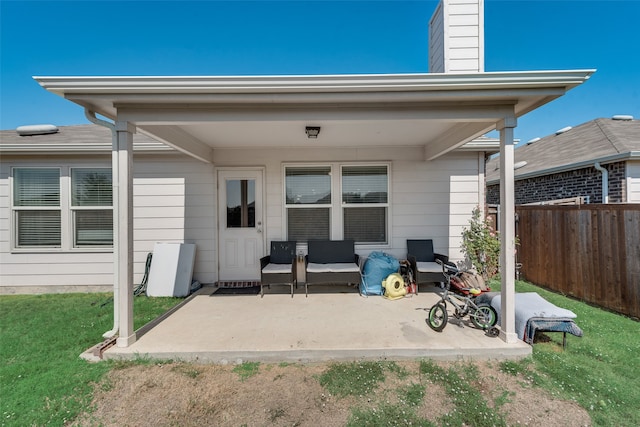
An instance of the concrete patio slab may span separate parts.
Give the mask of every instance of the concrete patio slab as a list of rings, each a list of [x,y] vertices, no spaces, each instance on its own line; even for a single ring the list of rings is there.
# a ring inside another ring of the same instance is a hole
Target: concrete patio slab
[[[426,322],[427,310],[439,299],[436,289],[393,301],[377,296],[363,297],[351,288],[334,287],[325,289],[318,287],[310,288],[310,295],[305,299],[304,291],[293,298],[284,291],[274,288],[262,298],[258,295],[215,295],[215,287],[205,287],[178,309],[141,336],[131,346],[124,348],[114,346],[104,350],[104,359],[131,359],[142,357],[222,364],[255,361],[268,363],[390,359],[394,360],[426,358],[446,360],[465,359],[517,359],[531,355],[532,347],[521,341],[508,344],[473,327],[469,322],[453,319],[440,334],[430,329]]]

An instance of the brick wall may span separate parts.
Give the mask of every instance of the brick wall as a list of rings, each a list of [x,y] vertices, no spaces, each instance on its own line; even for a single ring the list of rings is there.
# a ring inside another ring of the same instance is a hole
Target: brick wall
[[[602,203],[602,182],[601,173],[593,167],[589,167],[570,171],[515,181],[515,201],[516,205],[534,203],[573,197],[588,197],[589,203]],[[615,203],[624,202],[626,193],[625,168],[625,162],[602,165],[609,173],[609,203]],[[487,186],[486,198],[488,204],[499,204],[500,200],[499,184]]]

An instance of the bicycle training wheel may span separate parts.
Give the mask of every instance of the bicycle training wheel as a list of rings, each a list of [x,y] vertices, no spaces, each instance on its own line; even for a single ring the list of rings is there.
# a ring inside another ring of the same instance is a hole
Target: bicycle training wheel
[[[471,315],[471,319],[474,325],[479,328],[485,330],[492,327],[496,324],[497,320],[497,314],[495,310],[492,306],[485,304],[480,304],[475,312]]]
[[[448,319],[448,315],[446,310],[446,306],[442,303],[436,303],[429,311],[427,321],[429,327],[435,331],[439,332],[443,330],[447,323]]]

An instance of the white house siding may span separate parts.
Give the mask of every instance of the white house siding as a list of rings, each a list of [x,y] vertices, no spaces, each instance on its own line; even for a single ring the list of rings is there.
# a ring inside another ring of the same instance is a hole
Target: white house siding
[[[431,18],[429,25],[429,73],[445,73],[445,37],[443,4],[441,1],[438,5]]]
[[[216,253],[214,236],[215,224],[215,182],[212,166],[182,155],[141,156],[135,155],[134,164],[134,283],[140,283],[144,274],[146,256],[152,251],[156,242],[185,242],[196,243],[196,261],[194,277],[206,284],[216,280]],[[71,161],[52,160],[10,161],[4,158],[0,170],[0,260],[2,267],[0,271],[0,293],[55,292],[109,290],[113,287],[113,255],[111,251],[93,252],[79,250],[60,252],[28,252],[12,251],[10,245],[10,233],[9,172],[11,166],[25,166],[38,167],[64,165],[110,167],[108,160],[98,164],[93,160],[79,159]]]
[[[171,162],[164,156],[134,160],[134,282],[139,284],[143,275],[147,254],[152,252],[156,242],[196,243],[196,254],[194,270],[194,278],[202,283],[213,283],[217,278],[215,233],[216,219],[215,180],[213,166],[185,156],[171,157]]]
[[[436,251],[449,254],[455,261],[462,258],[459,248],[462,228],[468,226],[472,210],[481,202],[478,153],[473,152],[449,154],[431,162],[421,161],[423,149],[416,147],[388,147],[384,148],[336,148],[329,151],[321,149],[278,149],[252,150],[252,155],[261,162],[247,162],[246,153],[241,150],[215,150],[215,161],[217,166],[265,166],[266,215],[265,220],[267,241],[286,238],[283,186],[284,165],[300,163],[329,163],[338,164],[358,162],[390,162],[390,214],[392,218],[389,245],[381,246],[357,246],[356,251],[363,256],[374,250],[381,250],[400,258],[406,257],[406,240],[413,238],[433,238]]]
[[[447,254],[454,261],[461,260],[463,256],[460,251],[461,235],[463,227],[468,226],[472,211],[480,203],[478,169],[478,155],[474,153],[461,153],[459,154],[450,154],[432,162],[412,162],[406,163],[394,162],[394,222],[394,254],[399,257],[406,256],[406,239],[417,238],[433,238],[435,252]]]
[[[217,252],[216,167],[259,166],[265,169],[265,236],[268,241],[286,237],[283,185],[284,165],[304,163],[332,163],[382,162],[390,164],[390,208],[391,222],[388,246],[357,246],[357,252],[363,256],[374,250],[382,250],[403,259],[406,255],[406,240],[413,238],[432,238],[437,252],[447,253],[455,261],[461,258],[459,247],[462,228],[467,226],[472,210],[481,201],[478,153],[466,152],[449,154],[430,162],[421,161],[423,151],[422,147],[380,147],[375,148],[291,149],[253,149],[249,158],[246,150],[220,149],[215,151],[215,166],[195,160],[183,155],[135,155],[134,163],[134,283],[141,283],[147,254],[152,251],[156,242],[185,242],[197,244],[194,277],[202,283],[214,283],[217,279]],[[9,240],[10,212],[8,179],[10,166],[18,163],[3,160],[0,174],[0,259],[2,263],[0,274],[0,293],[110,290],[112,285],[113,253],[106,252],[12,253]],[[51,166],[60,162],[55,160],[38,160],[20,164],[31,166]],[[88,165],[86,160],[78,159],[65,164]],[[103,167],[110,165],[105,159]]]
[[[112,252],[68,251],[47,252],[39,251],[11,252],[10,225],[11,210],[10,197],[10,171],[13,166],[30,167],[88,166],[101,167],[109,167],[110,156],[106,155],[99,160],[67,159],[63,160],[50,158],[36,157],[29,161],[4,155],[0,169],[0,293],[40,292],[46,287],[47,292],[63,292],[80,289],[87,290],[104,290],[103,285],[112,284]]]
[[[459,73],[484,72],[484,0],[443,0],[436,9],[430,21],[429,70],[433,73]]]
[[[627,164],[627,202],[632,203],[640,203],[640,161],[628,161]]]

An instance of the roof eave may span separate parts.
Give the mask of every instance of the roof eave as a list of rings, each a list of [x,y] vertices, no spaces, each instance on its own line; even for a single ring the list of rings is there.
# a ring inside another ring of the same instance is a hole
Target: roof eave
[[[584,83],[596,70],[565,70],[555,71],[495,72],[464,74],[437,73],[429,74],[334,75],[308,76],[102,76],[34,76],[33,78],[45,89],[62,96],[85,93],[99,94],[103,93],[118,94],[237,93],[290,93],[339,92],[343,93],[374,92],[456,90],[555,87],[561,86],[568,89]]]

